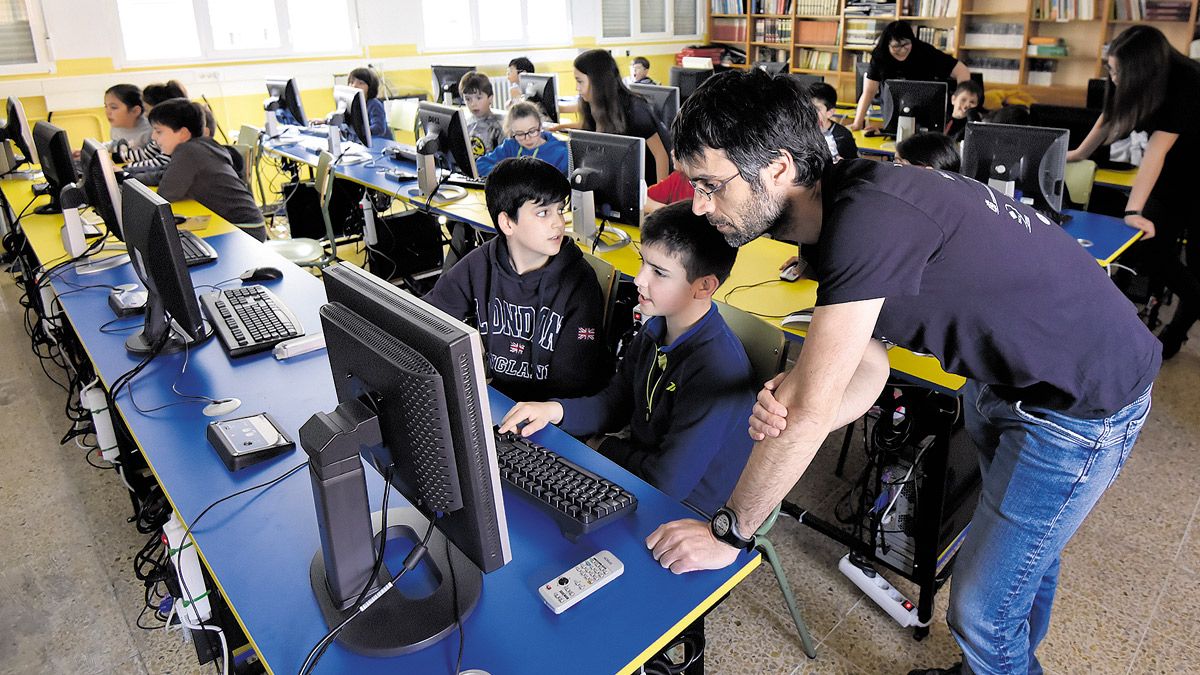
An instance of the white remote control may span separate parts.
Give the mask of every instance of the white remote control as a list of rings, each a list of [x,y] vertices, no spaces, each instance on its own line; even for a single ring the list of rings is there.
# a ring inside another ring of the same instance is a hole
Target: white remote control
[[[539,593],[545,603],[556,615],[571,607],[623,573],[624,565],[611,552],[604,550],[587,559],[558,577],[547,582],[539,587]]]

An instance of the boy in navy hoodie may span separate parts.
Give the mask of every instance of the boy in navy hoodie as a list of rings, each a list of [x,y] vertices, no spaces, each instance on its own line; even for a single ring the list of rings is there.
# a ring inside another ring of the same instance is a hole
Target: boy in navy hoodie
[[[613,373],[612,360],[602,333],[603,299],[596,275],[573,240],[565,236],[563,212],[570,188],[566,178],[554,166],[533,157],[507,158],[496,165],[486,182],[485,193],[489,213],[500,235],[474,250],[443,274],[424,300],[478,328],[485,347],[491,384],[515,400],[540,400],[553,397],[571,397],[595,394]]]
[[[601,437],[593,447],[672,497],[709,516],[727,501],[749,456],[752,442],[746,431],[746,420],[754,404],[756,388],[751,367],[742,345],[724,321],[711,299],[718,286],[728,277],[737,253],[702,216],[693,215],[691,202],[677,202],[648,215],[641,231],[642,268],[635,279],[642,313],[650,316],[605,389],[594,396],[517,404],[505,415],[500,431],[520,430],[525,437],[551,423],[576,436],[611,433],[630,425],[630,438]]]

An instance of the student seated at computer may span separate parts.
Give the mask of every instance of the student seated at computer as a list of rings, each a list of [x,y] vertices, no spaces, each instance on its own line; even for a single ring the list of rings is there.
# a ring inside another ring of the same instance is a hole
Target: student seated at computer
[[[677,202],[648,216],[643,226],[641,244],[642,265],[636,279],[641,310],[650,317],[632,343],[608,386],[595,396],[517,403],[501,422],[500,431],[520,431],[527,436],[549,424],[559,424],[563,430],[580,437],[631,429],[628,439],[608,435],[592,440],[594,448],[671,496],[710,516],[726,502],[749,456],[752,443],[746,432],[746,416],[754,404],[756,385],[746,353],[712,301],[712,295],[729,274],[737,253],[704,217],[693,214],[690,202]]]
[[[1016,104],[1006,105],[989,113],[983,120],[989,123],[1017,125],[1024,126],[1030,125],[1031,119],[1031,113],[1028,106]]]
[[[834,162],[846,159],[854,159],[858,157],[858,151],[852,132],[848,129],[834,120],[836,114],[837,92],[832,86],[823,82],[815,82],[809,88],[809,93],[818,117],[819,125],[829,146]]]
[[[161,178],[158,195],[169,201],[195,200],[222,218],[261,241],[266,238],[263,216],[246,185],[235,171],[228,150],[204,134],[205,116],[202,106],[184,99],[171,99],[156,106],[149,115],[155,140],[171,160]]]
[[[653,85],[657,84],[649,75],[650,64],[647,58],[638,56],[631,61],[630,74],[626,81],[629,84],[640,84]]]
[[[508,108],[523,99],[523,93],[519,83],[521,74],[526,73],[535,73],[535,67],[531,60],[526,57],[518,57],[511,60],[508,64],[506,72],[506,77],[509,84],[509,91]]]
[[[484,342],[492,385],[517,401],[590,395],[602,388],[613,371],[612,360],[602,333],[603,301],[596,275],[573,240],[566,236],[563,212],[570,188],[565,176],[551,164],[527,156],[502,160],[493,168],[484,192],[489,213],[500,234],[471,252],[442,275],[424,299],[444,311],[478,328]]]
[[[935,132],[920,132],[897,144],[895,158],[898,163],[930,168],[958,173],[960,169],[961,159],[957,145],[949,136]]]
[[[388,122],[384,103],[379,97],[379,90],[380,84],[378,76],[369,68],[356,68],[349,73],[347,80],[347,85],[357,88],[364,92],[366,103],[368,121],[372,138],[394,139],[393,133]]]
[[[492,112],[494,90],[488,77],[476,71],[472,71],[463,75],[459,84],[459,91],[465,106],[470,114],[467,120],[467,135],[473,153],[477,159],[494,150],[503,141],[503,117]]]
[[[170,160],[170,156],[163,152],[156,142],[152,139],[142,147],[138,148],[131,147],[121,152],[122,159],[127,163],[126,169],[137,168],[157,168],[157,176],[161,176],[162,170]],[[175,80],[170,80],[165,83],[156,83],[148,85],[142,90],[142,99],[147,116],[155,106],[167,100],[175,98],[187,98],[187,93],[182,84]],[[143,180],[144,184],[150,185],[158,183],[148,183]]]
[[[487,176],[498,162],[508,158],[526,156],[540,159],[553,165],[566,176],[568,172],[569,164],[567,144],[542,129],[542,118],[537,106],[530,102],[520,101],[511,107],[505,119],[504,130],[507,139],[491,152],[476,160],[476,166],[480,177]]]
[[[972,121],[980,121],[982,117],[981,105],[983,100],[983,90],[980,84],[973,80],[966,80],[958,84],[951,99],[952,109],[952,114],[945,128],[945,134],[957,143],[963,140],[967,124]]]
[[[170,160],[170,155],[163,154],[167,161],[161,165],[148,162],[132,163],[124,167],[124,171],[132,177],[136,178],[146,186],[158,186]],[[214,113],[207,105],[199,104],[204,115],[204,136],[211,139],[215,139],[216,133],[216,123]],[[239,176],[243,175],[245,166],[243,157],[233,145],[222,145],[228,153],[233,169]],[[157,143],[152,143],[154,148],[158,148]]]
[[[667,205],[680,201],[693,199],[695,191],[689,179],[682,172],[675,170],[664,180],[651,186],[647,190],[646,198],[643,210],[647,214],[658,210]]]
[[[134,84],[117,84],[107,89],[104,96],[105,115],[110,125],[111,133],[111,141],[108,146],[110,150],[116,152],[119,147],[140,148],[151,142],[152,129],[145,115],[146,109],[142,97],[141,89]]]

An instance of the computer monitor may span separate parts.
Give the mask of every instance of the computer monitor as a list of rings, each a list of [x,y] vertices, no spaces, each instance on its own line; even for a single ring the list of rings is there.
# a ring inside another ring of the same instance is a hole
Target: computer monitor
[[[1065,170],[1069,133],[1066,129],[1054,129],[1035,127],[972,122],[967,125],[963,144],[961,174],[987,184],[994,189],[1057,218],[1062,206]]]
[[[559,122],[559,115],[557,101],[556,79],[553,74],[521,73],[519,77],[519,87],[526,100],[536,104],[540,107],[546,120],[555,123]]]
[[[337,639],[348,649],[373,656],[389,656],[420,650],[447,635],[474,609],[482,589],[482,576],[512,561],[485,378],[482,341],[476,330],[414,296],[350,264],[342,262],[325,269],[324,278],[328,303],[319,310],[339,406],[331,413],[317,413],[300,428],[300,443],[307,453],[322,548],[313,557],[309,578],[326,622],[332,628],[356,611],[356,602],[372,578],[377,536],[410,548],[431,526],[435,526],[425,558],[436,588],[422,597],[408,597],[394,587],[340,632]],[[413,507],[388,512],[388,533],[372,520],[360,453]],[[396,569],[377,573],[374,589],[388,583]]]
[[[714,69],[701,69],[678,67],[670,68],[669,82],[670,86],[678,88],[681,100],[685,100],[706,80],[714,74]]]
[[[122,230],[135,271],[148,294],[143,328],[128,338],[125,344],[127,350],[136,354],[152,353],[157,349],[162,353],[180,350],[188,346],[193,346],[211,337],[213,332],[204,323],[191,279],[187,269],[171,205],[136,179],[128,179],[121,186]]]
[[[610,251],[627,244],[630,239],[620,230],[610,230],[617,239],[614,243],[603,240],[605,232],[596,227],[596,218],[640,227],[646,191],[644,168],[645,140],[640,138],[570,129],[568,139],[569,165],[569,180],[571,184],[572,232],[575,238],[594,251]]]
[[[753,64],[753,67],[760,69],[772,75],[779,75],[787,72],[788,66],[788,62],[764,61],[758,61]]]
[[[473,66],[432,65],[431,69],[433,90],[436,101],[448,105],[462,105],[463,101],[459,89],[459,82],[464,75],[477,69]]]
[[[122,212],[122,195],[118,185],[111,157],[103,145],[95,139],[85,139],[80,154],[81,184],[84,190],[86,202],[104,222],[110,234],[123,241],[123,230],[121,226]]]
[[[28,122],[22,104],[16,96],[9,96],[7,100],[5,125],[0,130],[0,145],[4,145],[0,152],[0,173],[6,173],[15,169],[23,163],[36,164],[38,160],[36,149]],[[16,147],[19,155],[14,154],[12,146]]]
[[[1105,98],[1107,94],[1109,83],[1108,78],[1095,78],[1088,80],[1085,104],[1087,108],[1097,110],[1103,110]]]
[[[895,137],[899,143],[921,130],[943,131],[946,123],[948,101],[946,83],[914,80],[893,80],[883,82],[883,106],[884,132]]]
[[[813,84],[820,83],[824,83],[824,76],[801,73],[790,73],[786,75],[794,80],[803,91],[808,91]]]
[[[333,94],[337,108],[334,117],[340,117],[340,122],[348,126],[354,137],[353,140],[370,149],[372,141],[365,94],[358,88],[345,85],[335,85]],[[334,153],[335,157],[342,153]]]
[[[461,174],[471,179],[479,178],[467,132],[465,116],[461,108],[422,101],[418,106],[417,123],[423,134],[416,143],[418,178],[417,186],[409,190],[410,196],[431,199],[432,203],[440,204],[463,198],[466,193],[461,187],[440,185],[438,169]]]
[[[665,129],[670,130],[679,111],[681,100],[679,87],[642,84],[630,84],[628,89],[648,100],[656,116],[662,123]]]
[[[1070,107],[1035,103],[1030,106],[1030,125],[1039,127],[1067,129],[1069,133],[1069,146],[1073,148],[1080,145],[1094,126],[1102,111],[1094,109]]]
[[[306,126],[308,122],[300,96],[299,88],[295,79],[268,79],[265,83],[271,98],[267,101],[273,100],[277,103],[276,116],[280,123],[293,125]]]
[[[63,212],[60,197],[63,188],[74,183],[77,179],[68,138],[64,130],[47,122],[39,121],[34,125],[33,132],[36,153],[40,160],[43,175],[49,186],[50,202],[34,209],[35,214],[55,214]]]
[[[88,205],[104,221],[109,233],[117,240],[122,238],[121,219],[122,199],[109,153],[102,144],[92,139],[86,139],[81,150],[80,166],[82,175],[77,183],[65,186],[60,193],[63,212],[62,238],[64,249],[75,261],[73,268],[76,273],[82,275],[92,274],[119,266],[129,261],[129,255],[115,255],[98,259],[88,255],[101,250],[124,249],[124,244],[103,242],[98,250],[95,243],[89,244],[87,240],[88,234],[80,214],[80,209]]]

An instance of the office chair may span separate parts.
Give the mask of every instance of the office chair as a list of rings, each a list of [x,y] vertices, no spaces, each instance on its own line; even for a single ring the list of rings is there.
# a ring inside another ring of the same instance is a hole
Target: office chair
[[[1097,170],[1097,162],[1090,160],[1067,162],[1064,178],[1067,200],[1073,209],[1086,210],[1089,203]]]
[[[607,335],[613,310],[614,294],[619,278],[614,266],[608,262],[586,252],[583,252],[583,257],[592,268],[595,273],[601,289],[604,310],[602,317],[602,325]]]
[[[742,344],[750,361],[756,382],[759,386],[777,375],[784,367],[786,351],[786,338],[782,330],[745,311],[720,302],[716,302],[719,312]],[[795,598],[777,553],[768,536],[778,517],[781,505],[777,505],[771,514],[754,534],[754,548],[762,554],[773,572],[801,640],[804,651],[809,658],[815,658],[816,654],[811,636],[797,606]]]
[[[319,204],[326,231],[325,239],[297,238],[282,240],[270,240],[265,244],[279,254],[298,265],[308,267],[324,267],[337,260],[337,244],[329,209],[335,175],[332,169],[334,158],[328,151],[321,151],[315,173],[314,182],[319,198]],[[326,241],[330,250],[325,250]]]

